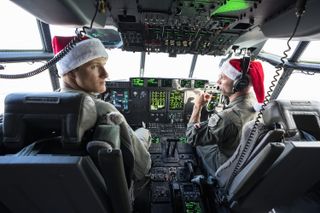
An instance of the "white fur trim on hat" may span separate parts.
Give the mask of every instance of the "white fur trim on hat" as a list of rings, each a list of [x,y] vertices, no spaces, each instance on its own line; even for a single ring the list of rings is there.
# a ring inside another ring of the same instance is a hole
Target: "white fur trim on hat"
[[[239,76],[241,75],[241,72],[236,69],[236,68],[231,65],[229,61],[227,61],[222,65],[221,69],[222,73],[223,73],[232,80],[234,80]]]
[[[100,40],[95,38],[91,38],[93,39],[87,39],[80,42],[76,44],[76,46],[59,61],[57,63],[57,67],[59,75],[62,76],[80,66],[92,60],[101,57],[109,58],[105,49],[105,48]]]

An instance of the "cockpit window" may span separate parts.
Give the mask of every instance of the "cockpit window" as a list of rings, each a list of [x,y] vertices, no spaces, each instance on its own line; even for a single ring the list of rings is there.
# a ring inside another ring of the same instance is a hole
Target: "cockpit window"
[[[194,71],[193,78],[202,79],[206,79],[210,81],[211,82],[216,82],[220,73],[219,62],[225,57],[219,56],[215,56],[217,57],[204,55],[199,55],[197,59],[197,62]]]
[[[132,53],[134,52],[129,52],[123,51],[120,49],[107,49],[108,56],[108,60],[105,67],[108,74],[109,75],[108,80],[129,80],[130,77],[139,77],[140,61],[141,55],[142,54],[138,52]]]
[[[40,92],[53,91],[52,86],[50,82],[50,78],[48,70],[47,70],[37,75],[33,76],[29,78],[11,79],[4,79],[0,78],[0,114],[4,112],[4,100],[7,94],[15,92]],[[0,70],[0,74],[19,74],[34,70],[42,66],[44,62],[36,62],[32,63],[28,62],[22,62],[18,63],[1,63],[4,69]]]
[[[278,99],[297,100],[320,100],[320,93],[318,92],[320,89],[320,84],[319,86],[320,78],[320,74],[316,74],[316,73],[311,75],[305,72],[295,71],[297,70],[293,71],[293,72],[279,95]]]
[[[0,24],[1,28],[0,39],[0,51],[7,50],[42,50],[43,47],[38,28],[36,18],[24,10],[13,3],[9,1],[0,1],[0,6],[1,10],[0,15]]]
[[[320,54],[318,54],[318,53],[320,49],[320,41],[313,41],[309,43],[306,49],[303,53],[299,59],[300,62],[315,63],[319,64],[320,62]]]
[[[287,40],[283,39],[268,39],[265,44],[261,51],[263,53],[269,53],[278,56],[284,56],[283,52],[288,49],[287,44]],[[287,52],[288,57],[290,57],[294,51],[297,45],[298,45],[298,41],[290,41],[290,44],[291,50]]]
[[[72,28],[63,26],[53,25],[49,25],[50,27],[51,37],[53,38],[55,36],[74,36],[76,35],[75,30],[76,32],[76,28]]]
[[[144,76],[147,77],[153,77],[176,78],[188,78],[189,73],[193,55],[189,54],[185,54],[183,55],[179,54],[175,57],[170,57],[169,58],[168,53],[152,53],[148,54],[147,52],[145,59],[145,69]]]

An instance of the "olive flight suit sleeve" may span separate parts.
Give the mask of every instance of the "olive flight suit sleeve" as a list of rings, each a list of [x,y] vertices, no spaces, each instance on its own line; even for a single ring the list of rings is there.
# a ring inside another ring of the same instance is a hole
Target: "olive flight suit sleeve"
[[[210,117],[208,121],[202,122],[198,125],[191,123],[188,124],[186,134],[188,143],[189,143],[195,146],[200,145],[202,146],[207,145],[218,144],[220,151],[224,152],[225,148],[227,153],[229,153],[229,149],[233,149],[234,143],[238,137],[238,130],[237,125],[231,122],[230,115],[223,113],[219,114],[215,114]]]
[[[150,154],[144,144],[143,141],[140,141],[136,134],[129,125],[126,120],[121,124],[120,125],[120,131],[121,145],[126,147],[133,155],[134,159],[133,160],[134,165],[133,169],[134,179],[142,179],[149,171],[151,167],[151,158]],[[114,106],[109,103],[100,100],[96,100],[96,105],[98,113],[101,116],[110,112],[119,112]]]

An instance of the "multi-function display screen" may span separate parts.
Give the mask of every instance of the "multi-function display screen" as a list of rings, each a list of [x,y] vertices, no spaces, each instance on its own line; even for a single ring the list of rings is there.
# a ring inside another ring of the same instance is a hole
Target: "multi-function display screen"
[[[133,87],[143,87],[144,85],[144,79],[142,78],[131,78],[131,83]]]
[[[175,91],[170,91],[169,100],[169,110],[182,110],[184,105],[184,93],[183,91],[173,90]]]
[[[113,90],[111,94],[111,100],[113,105],[120,111],[127,111],[129,109],[128,102],[129,96],[128,98],[129,90],[117,91]]]
[[[166,105],[166,92],[164,91],[150,91],[150,110],[153,111],[164,110]]]
[[[180,83],[180,86],[184,88],[191,88],[191,80],[183,79],[182,79]]]
[[[147,86],[150,87],[158,87],[158,79],[152,78],[151,79],[147,79]]]
[[[205,84],[209,82],[205,80],[195,80],[194,83],[194,88],[204,88]]]

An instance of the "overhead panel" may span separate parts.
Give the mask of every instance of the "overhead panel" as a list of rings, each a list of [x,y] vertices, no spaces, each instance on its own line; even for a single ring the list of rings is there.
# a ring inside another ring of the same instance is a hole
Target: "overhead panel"
[[[111,48],[121,46],[122,50],[141,52],[165,52],[172,56],[179,54],[224,55],[237,47],[239,49],[250,48],[257,52],[261,49],[263,42],[269,37],[277,37],[286,38],[290,36],[296,21],[295,10],[297,0],[167,0],[102,0],[95,20],[91,22],[96,10],[96,0],[87,0],[83,1],[75,0],[47,1],[35,0],[11,0],[15,3],[28,11],[44,22],[50,24],[77,27],[88,26],[92,23],[94,29],[88,32],[89,36],[100,38],[106,47]],[[307,0],[306,11],[301,20],[301,25],[298,29],[296,36],[302,37],[317,38],[319,34],[318,24],[311,27],[312,20],[318,19],[319,14],[317,10],[319,0]],[[110,33],[108,26],[114,26],[119,30]],[[117,36],[118,31],[122,36]]]
[[[123,49],[129,51],[164,52],[169,53],[172,57],[177,54],[224,55],[231,47],[241,34],[248,31],[255,21],[249,18],[252,17],[254,12],[262,1],[228,0],[177,0],[151,1],[147,0],[127,1],[120,2],[115,0],[109,2],[112,8],[111,14],[118,26],[119,32],[121,32],[123,43]],[[124,2],[129,3],[127,8]]]

